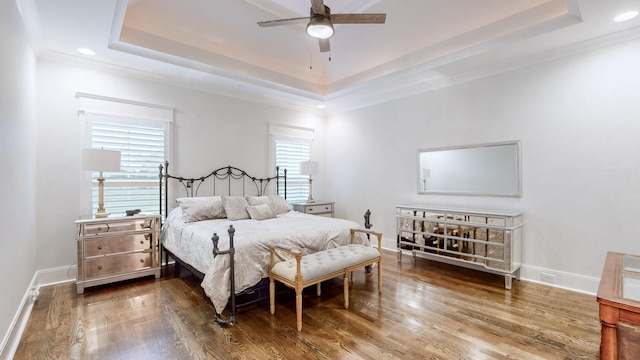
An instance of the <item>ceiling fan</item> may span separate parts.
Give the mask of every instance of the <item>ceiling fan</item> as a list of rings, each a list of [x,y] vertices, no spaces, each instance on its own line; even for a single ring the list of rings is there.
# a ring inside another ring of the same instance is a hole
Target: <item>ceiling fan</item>
[[[331,14],[328,6],[324,5],[323,0],[311,0],[310,17],[305,17],[284,19],[258,22],[258,26],[266,27],[304,23],[307,22],[307,26],[306,30],[309,35],[319,40],[320,52],[326,52],[330,51],[329,39],[334,33],[333,24],[384,24],[386,19],[386,14],[382,13],[356,14]]]

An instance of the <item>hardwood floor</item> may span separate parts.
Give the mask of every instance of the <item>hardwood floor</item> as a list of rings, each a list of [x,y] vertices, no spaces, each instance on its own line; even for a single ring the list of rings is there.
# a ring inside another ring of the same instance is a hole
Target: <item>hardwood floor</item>
[[[76,295],[74,283],[42,288],[14,359],[372,359],[598,359],[600,332],[596,297],[523,281],[514,281],[512,291],[504,290],[502,277],[420,259],[415,264],[410,256],[403,256],[403,261],[398,264],[395,252],[385,251],[383,262],[383,293],[378,297],[376,277],[357,272],[350,294],[350,309],[343,309],[342,283],[339,278],[323,283],[322,297],[316,297],[314,286],[305,291],[302,332],[296,331],[295,296],[279,297],[274,316],[269,313],[268,301],[252,305],[239,312],[236,326],[220,326],[213,322],[215,311],[194,277],[169,275],[157,280],[150,278],[87,289],[83,295]]]

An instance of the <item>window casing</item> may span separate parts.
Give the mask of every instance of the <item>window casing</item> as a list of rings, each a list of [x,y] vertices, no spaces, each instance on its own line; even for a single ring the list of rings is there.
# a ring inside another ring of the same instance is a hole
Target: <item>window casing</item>
[[[142,213],[151,214],[159,214],[159,165],[163,164],[169,152],[169,124],[161,121],[131,118],[110,115],[88,114],[89,147],[121,151],[121,171],[102,173],[105,179],[104,198],[105,207],[111,215],[125,215],[126,210],[140,209]],[[92,214],[96,212],[98,200],[98,172],[92,172],[92,190],[91,202]]]

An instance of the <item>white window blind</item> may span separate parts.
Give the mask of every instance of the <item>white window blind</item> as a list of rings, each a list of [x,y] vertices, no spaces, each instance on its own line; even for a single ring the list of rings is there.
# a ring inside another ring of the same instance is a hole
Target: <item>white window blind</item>
[[[90,138],[90,146],[94,148],[101,148],[111,150],[117,150],[121,152],[121,171],[116,173],[104,173],[105,182],[104,199],[105,207],[111,215],[124,215],[127,210],[140,209],[142,213],[153,214],[159,214],[159,166],[167,159],[169,139],[168,133],[169,127],[166,122],[107,115],[88,114]],[[92,213],[96,212],[98,200],[97,172],[94,172],[92,182]]]
[[[306,161],[310,161],[311,145],[311,141],[299,139],[282,137],[276,137],[274,142],[275,148],[275,157],[276,165],[281,169],[287,169],[287,200],[291,202],[302,202],[307,200],[309,195],[308,175],[300,175],[300,162]],[[284,194],[284,183],[281,181],[279,190],[280,194]]]
[[[280,171],[287,170],[287,200],[290,202],[303,202],[308,200],[309,192],[309,188],[308,175],[300,175],[300,162],[310,161],[312,140],[314,139],[314,130],[309,128],[275,124],[269,124],[269,131],[272,141],[272,164],[279,167]],[[284,183],[280,182],[279,194],[284,194]]]

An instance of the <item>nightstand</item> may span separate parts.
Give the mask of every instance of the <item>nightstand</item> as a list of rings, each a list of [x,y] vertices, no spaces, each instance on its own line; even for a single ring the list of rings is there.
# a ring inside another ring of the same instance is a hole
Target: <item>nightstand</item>
[[[154,275],[156,279],[160,277],[159,239],[160,229],[160,215],[137,215],[133,216],[80,220],[76,220],[77,262],[77,293],[81,295],[86,287],[99,285],[146,276]]]
[[[312,203],[305,202],[301,203],[292,203],[293,210],[308,214],[318,215],[328,217],[334,217],[334,202],[322,201],[316,201]]]

